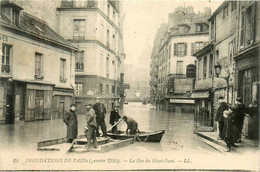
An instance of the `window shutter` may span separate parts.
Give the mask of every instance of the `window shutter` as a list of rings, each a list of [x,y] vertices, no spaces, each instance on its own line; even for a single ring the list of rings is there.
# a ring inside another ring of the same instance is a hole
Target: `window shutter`
[[[194,43],[191,43],[191,55],[195,54],[194,53]]]
[[[174,43],[174,56],[178,55],[177,54],[177,43]]]
[[[184,47],[185,45],[184,50],[184,56],[188,55],[187,54],[187,43],[184,43]]]

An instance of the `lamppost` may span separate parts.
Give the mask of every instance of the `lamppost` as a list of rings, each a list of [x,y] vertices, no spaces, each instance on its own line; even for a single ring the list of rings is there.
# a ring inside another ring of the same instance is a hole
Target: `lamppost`
[[[220,77],[221,79],[222,78],[226,80],[227,86],[227,104],[229,104],[229,86],[230,72],[228,68],[227,73],[228,74],[227,77]],[[218,63],[215,65],[214,66],[217,79],[221,73],[222,66]]]

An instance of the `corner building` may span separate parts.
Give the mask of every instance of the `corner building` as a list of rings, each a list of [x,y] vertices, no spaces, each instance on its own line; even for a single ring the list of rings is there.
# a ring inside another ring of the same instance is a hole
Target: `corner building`
[[[75,100],[79,112],[84,113],[84,106],[89,103],[93,104],[98,100],[102,101],[109,111],[115,104],[119,104],[124,95],[123,82],[124,78],[123,67],[125,55],[123,51],[123,39],[122,35],[123,27],[122,28],[123,18],[120,13],[121,5],[119,1],[65,1],[61,1],[61,6],[57,10],[59,33],[66,39],[79,49],[79,53],[76,54],[75,65],[75,85],[76,83]]]

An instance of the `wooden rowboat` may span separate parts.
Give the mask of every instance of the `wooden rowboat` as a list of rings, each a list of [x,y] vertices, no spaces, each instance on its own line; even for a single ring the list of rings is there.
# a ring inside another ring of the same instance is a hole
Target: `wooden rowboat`
[[[164,130],[157,130],[159,131],[150,132],[146,132],[140,131],[140,132],[135,134],[135,135],[126,134],[125,132],[121,131],[119,131],[119,134],[116,134],[109,132],[106,134],[113,139],[117,139],[122,140],[120,139],[134,138],[135,141],[140,142],[160,142],[162,137],[165,132]]]

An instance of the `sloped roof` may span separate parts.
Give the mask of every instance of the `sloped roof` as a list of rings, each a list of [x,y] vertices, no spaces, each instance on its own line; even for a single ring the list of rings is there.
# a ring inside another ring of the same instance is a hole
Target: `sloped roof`
[[[1,12],[0,22],[12,28],[14,28],[27,33],[28,34],[32,36],[37,36],[43,39],[45,40],[43,41],[47,41],[72,49],[78,49],[71,44],[71,43],[66,40],[61,36],[50,28],[45,21],[42,20],[36,17],[31,15],[28,13],[24,11],[21,11],[20,14],[19,26],[17,26],[13,25],[9,19]]]

